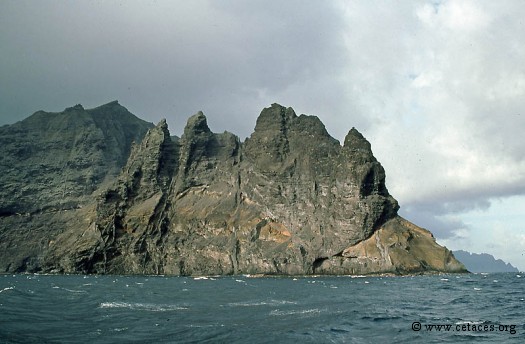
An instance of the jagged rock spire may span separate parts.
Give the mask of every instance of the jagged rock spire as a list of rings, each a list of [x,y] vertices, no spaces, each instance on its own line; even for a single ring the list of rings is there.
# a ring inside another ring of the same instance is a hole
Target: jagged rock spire
[[[190,117],[187,122],[186,126],[184,130],[184,136],[190,136],[197,135],[203,133],[209,133],[211,132],[208,126],[206,117],[201,110],[199,112]]]
[[[353,150],[363,150],[371,152],[371,145],[358,130],[354,127],[352,127],[352,128],[348,133],[345,138],[344,143],[344,147]]]

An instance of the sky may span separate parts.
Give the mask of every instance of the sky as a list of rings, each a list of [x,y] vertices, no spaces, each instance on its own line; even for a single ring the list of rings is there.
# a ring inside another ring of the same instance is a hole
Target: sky
[[[489,253],[525,271],[525,34],[525,7],[521,1],[348,1],[279,0],[105,1],[47,1],[1,0],[0,8],[0,125],[11,124],[39,110],[59,111],[76,104],[91,108],[116,100],[137,116],[155,123],[166,117],[172,135],[180,135],[189,116],[199,111],[204,111],[213,132],[231,131],[243,139],[251,134],[260,111],[274,103],[293,107],[296,113],[314,114],[322,120],[330,134],[342,142],[349,129],[356,127],[371,143],[374,154],[386,169],[388,190],[400,203],[400,215],[433,232],[438,242],[453,250],[462,249],[478,253]]]

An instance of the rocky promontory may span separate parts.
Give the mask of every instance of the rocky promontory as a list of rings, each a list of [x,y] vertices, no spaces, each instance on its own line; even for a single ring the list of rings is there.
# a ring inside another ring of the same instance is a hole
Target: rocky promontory
[[[354,127],[349,131],[342,145],[329,135],[321,121],[316,116],[296,115],[293,109],[274,104],[261,112],[252,135],[242,143],[234,133],[212,133],[202,112],[190,117],[181,137],[171,136],[165,120],[154,127],[140,120],[115,102],[89,111],[77,106],[59,114],[38,113],[25,120],[40,120],[38,129],[25,136],[52,138],[55,151],[32,151],[28,139],[18,140],[17,134],[24,121],[0,128],[0,140],[16,141],[1,167],[1,186],[7,185],[1,200],[0,229],[1,240],[0,270],[78,273],[201,275],[242,274],[345,274],[447,272],[463,272],[465,268],[450,251],[436,243],[431,233],[398,216],[398,203],[389,193],[385,184],[385,171],[373,155],[370,144]],[[47,162],[46,153],[59,161],[44,169],[34,165],[35,154]],[[51,125],[57,115],[70,128],[80,128],[76,131],[61,132]],[[20,155],[29,160],[25,163],[16,161]]]

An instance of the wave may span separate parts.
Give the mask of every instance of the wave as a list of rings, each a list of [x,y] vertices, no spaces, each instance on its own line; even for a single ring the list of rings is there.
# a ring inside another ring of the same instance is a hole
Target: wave
[[[55,286],[52,287],[52,289],[59,289],[64,290],[68,292],[75,293],[88,293],[87,291],[83,290],[75,290],[67,288],[60,287],[55,285]]]
[[[362,319],[361,320],[377,322],[389,321],[393,320],[402,319],[402,317],[400,316],[364,316],[360,318]]]
[[[270,301],[249,302],[240,302],[228,303],[228,306],[236,307],[244,307],[263,306],[274,306],[290,304],[296,304],[298,303],[293,301],[279,300],[268,300]]]
[[[1,290],[0,289],[0,293],[1,293],[8,290],[12,290],[15,288],[13,287],[7,287],[5,288]]]
[[[456,322],[455,325],[462,325],[466,324],[475,325],[484,324],[484,321],[458,321],[460,322]]]
[[[327,311],[326,309],[312,308],[314,309],[294,310],[289,310],[285,311],[281,310],[272,310],[268,315],[275,316],[298,315],[314,315],[322,313]]]
[[[177,305],[163,304],[141,303],[112,302],[104,302],[99,304],[99,308],[125,308],[133,310],[149,311],[154,312],[160,312],[182,310],[186,310],[189,308]]]
[[[204,276],[196,276],[198,277],[194,277],[193,280],[210,280],[215,281],[216,279],[216,278]]]

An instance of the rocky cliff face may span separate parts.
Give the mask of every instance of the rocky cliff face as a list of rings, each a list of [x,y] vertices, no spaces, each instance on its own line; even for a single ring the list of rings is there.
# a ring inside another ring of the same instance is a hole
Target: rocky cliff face
[[[11,271],[40,268],[39,260],[49,244],[59,233],[68,228],[68,222],[76,217],[76,213],[93,202],[93,192],[102,186],[110,185],[128,159],[132,142],[140,142],[148,129],[154,126],[137,118],[115,101],[97,108],[86,110],[79,104],[60,113],[37,112],[24,120],[11,125],[0,127],[0,146],[2,150],[0,158],[0,271]]]
[[[140,143],[133,146],[121,172],[111,185],[99,188],[93,201],[75,212],[75,217],[63,217],[64,228],[51,242],[42,245],[41,253],[33,268],[58,272],[156,274],[192,275],[211,274],[325,274],[410,273],[429,271],[465,271],[463,267],[448,250],[436,244],[431,234],[397,216],[398,204],[385,187],[385,172],[373,155],[368,141],[355,129],[350,130],[343,145],[329,135],[320,120],[315,116],[296,115],[292,109],[274,104],[262,112],[257,121],[254,133],[243,143],[232,133],[215,134],[210,130],[202,113],[190,117],[181,138],[171,137],[165,121],[150,129]]]

